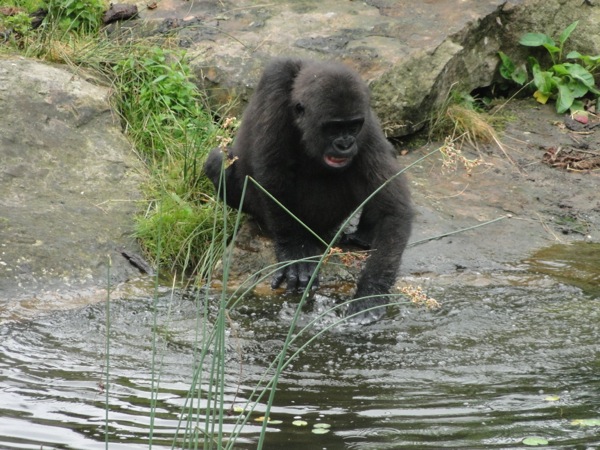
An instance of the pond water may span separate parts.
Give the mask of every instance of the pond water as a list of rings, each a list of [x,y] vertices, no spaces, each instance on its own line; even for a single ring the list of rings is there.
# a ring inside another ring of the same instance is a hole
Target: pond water
[[[338,327],[325,331],[283,372],[270,419],[280,421],[268,426],[265,449],[398,449],[447,448],[484,449],[525,448],[522,439],[536,435],[549,441],[543,448],[568,449],[594,449],[600,447],[600,323],[600,293],[596,284],[553,280],[546,274],[569,265],[566,256],[543,254],[528,263],[539,275],[519,271],[465,286],[432,281],[426,290],[443,305],[435,311],[408,303],[391,310],[391,317],[369,327]],[[106,304],[99,303],[65,311],[47,312],[26,320],[7,320],[0,324],[0,449],[118,449],[171,448],[192,382],[199,341],[196,297],[178,295],[165,288],[156,299],[140,296],[109,303],[109,323]],[[229,314],[224,406],[243,405],[280,349],[294,311],[294,303],[285,297],[250,297]],[[236,449],[255,449],[264,405],[260,403],[241,433]],[[592,280],[600,273],[597,245],[590,264],[582,269],[580,257],[576,277]],[[319,295],[301,316],[302,326],[332,301]],[[106,326],[110,326],[108,405],[106,380]],[[322,324],[297,339],[292,351],[322,329]],[[312,434],[314,423],[330,424],[328,434]],[[236,414],[225,418],[225,431],[233,430]],[[307,422],[306,427],[291,424],[297,418]],[[153,338],[158,349],[153,368]]]

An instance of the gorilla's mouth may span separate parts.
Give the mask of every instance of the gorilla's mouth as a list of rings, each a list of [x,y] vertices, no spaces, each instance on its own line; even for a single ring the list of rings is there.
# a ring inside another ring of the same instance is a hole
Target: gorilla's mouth
[[[334,168],[341,168],[346,166],[351,162],[352,158],[350,157],[337,157],[329,155],[325,155],[324,157],[324,161],[327,166]]]

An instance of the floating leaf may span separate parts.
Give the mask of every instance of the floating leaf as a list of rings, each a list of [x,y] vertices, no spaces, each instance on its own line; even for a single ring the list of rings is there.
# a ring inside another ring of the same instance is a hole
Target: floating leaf
[[[240,413],[244,412],[244,408],[240,406],[235,406],[232,408],[235,413]]]
[[[579,419],[571,421],[571,425],[588,426],[600,426],[600,419]]]
[[[263,416],[257,417],[259,418],[253,419],[257,422],[264,422],[266,419],[267,423],[268,423],[272,425],[277,425],[283,423],[281,420],[274,420],[268,419]]]
[[[327,423],[317,423],[312,426],[315,428],[327,429],[331,427],[331,425]]]
[[[534,446],[547,445],[548,441],[542,437],[538,437],[532,436],[533,437],[528,437],[524,439],[523,439],[522,443],[525,445],[530,446]]]
[[[325,434],[329,432],[330,430],[327,428],[314,428],[311,430],[313,434]]]
[[[307,426],[308,424],[309,423],[303,420],[295,420],[291,423],[295,426]]]
[[[560,399],[560,397],[555,395],[550,395],[552,396],[548,396],[543,399],[550,402],[559,401]]]

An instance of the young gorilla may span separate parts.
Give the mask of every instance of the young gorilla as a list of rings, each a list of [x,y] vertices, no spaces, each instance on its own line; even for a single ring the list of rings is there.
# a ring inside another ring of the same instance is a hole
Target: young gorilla
[[[245,177],[252,177],[303,222],[327,242],[342,222],[375,190],[401,170],[396,162],[392,146],[386,139],[371,108],[368,88],[356,73],[342,64],[294,59],[277,59],[267,67],[243,116],[242,123],[232,148],[227,150],[231,164],[227,164],[224,179],[227,205],[239,208]],[[364,310],[388,302],[385,296],[371,297],[388,293],[395,281],[403,252],[410,234],[412,214],[408,187],[403,175],[395,178],[364,206],[356,235],[357,240],[368,243],[372,250],[359,279],[354,301],[348,306],[347,315],[362,312],[353,320],[363,323],[375,322],[385,314],[384,308]],[[302,259],[322,253],[322,245],[301,225],[249,181],[242,209],[259,220],[274,240],[276,255],[280,262]],[[297,262],[278,271],[271,282],[274,289],[286,281],[288,291],[304,290],[315,268],[315,262]],[[203,170],[218,188],[224,153],[218,148],[211,151]]]

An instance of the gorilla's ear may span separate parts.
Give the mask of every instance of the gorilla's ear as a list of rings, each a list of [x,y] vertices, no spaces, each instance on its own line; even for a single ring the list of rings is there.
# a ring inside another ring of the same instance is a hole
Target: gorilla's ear
[[[300,102],[299,102],[295,104],[294,108],[297,115],[299,116],[303,115],[303,114],[305,110],[304,105]]]

